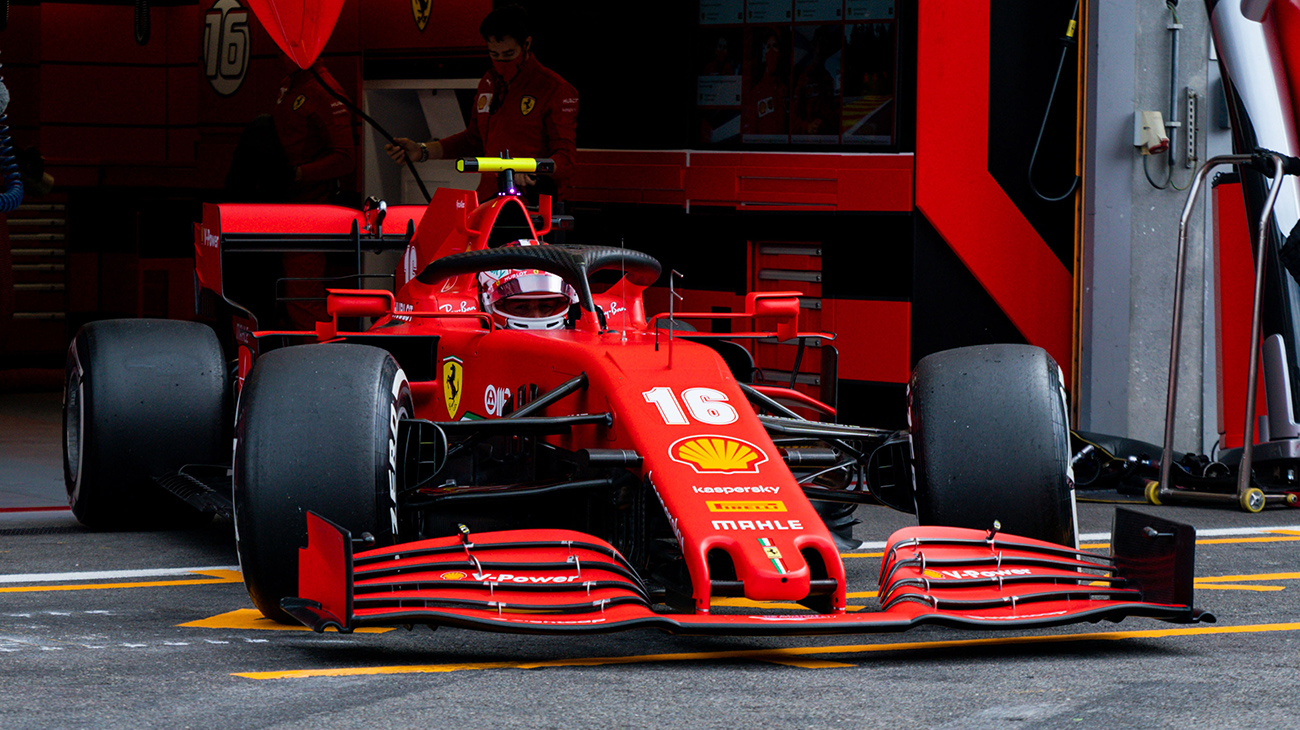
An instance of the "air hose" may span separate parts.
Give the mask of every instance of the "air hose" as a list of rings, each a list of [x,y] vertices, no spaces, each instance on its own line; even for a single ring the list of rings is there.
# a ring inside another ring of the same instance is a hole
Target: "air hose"
[[[342,94],[337,91],[323,80],[313,64],[309,69],[321,87],[353,113],[357,115],[371,126],[391,144],[396,144],[394,137],[390,134],[375,120],[360,109]],[[421,193],[427,202],[431,201],[431,197],[415,168],[413,162],[408,155],[405,161],[406,166],[410,170]]]
[[[1071,18],[1065,34],[1061,39],[1063,46],[1055,77],[1031,157],[1027,173],[1028,184],[1034,195],[1045,202],[1058,202],[1069,198],[1075,191],[1080,181],[1080,177],[1075,175],[1068,189],[1059,196],[1050,197],[1038,190],[1033,178],[1033,172],[1043,137],[1069,51],[1077,45],[1077,37],[1079,1],[1075,0]]]
[[[8,101],[8,92],[0,76],[0,127],[0,184],[3,188],[0,192],[0,213],[7,213],[17,208],[22,202],[24,190],[20,171],[8,133],[7,116],[4,112]]]

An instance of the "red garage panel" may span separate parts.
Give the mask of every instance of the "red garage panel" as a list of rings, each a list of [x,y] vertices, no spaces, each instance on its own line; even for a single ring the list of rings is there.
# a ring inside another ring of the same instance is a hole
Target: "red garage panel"
[[[455,48],[471,48],[481,53],[483,43],[478,31],[479,24],[492,8],[491,0],[458,0],[454,2],[432,2],[428,0],[415,0],[411,2],[366,3],[365,12],[360,14],[360,41],[367,50],[422,48],[444,50]],[[423,30],[418,26],[414,9],[418,6],[428,6],[431,11]],[[343,18],[348,17],[348,8],[344,7]]]
[[[608,150],[580,150],[576,160],[573,183],[568,199],[590,202],[622,202],[684,205],[685,201],[683,177],[687,156],[686,152],[657,152],[649,151],[627,152]]]
[[[910,376],[910,302],[887,301],[835,300],[835,329],[839,335],[834,344],[841,353],[838,375],[845,379],[897,383],[906,383]]]
[[[692,203],[733,205],[771,210],[908,211],[912,210],[912,154],[763,153],[719,153],[691,152],[686,172],[686,196]]]
[[[1072,276],[988,171],[990,0],[970,0],[966,2],[926,2],[919,5],[916,205],[1029,343],[1046,349],[1065,370],[1067,384],[1071,380]]]
[[[1251,242],[1251,227],[1239,183],[1223,183],[1213,187],[1214,225],[1217,254],[1215,261],[1217,286],[1216,299],[1218,390],[1218,431],[1222,436],[1221,448],[1237,448],[1243,444],[1247,382],[1246,374],[1249,364],[1250,334],[1254,289],[1254,263]],[[1267,404],[1262,374],[1261,357],[1256,392],[1256,417],[1267,415]],[[1251,430],[1257,436],[1257,426]]]
[[[693,204],[777,210],[905,212],[913,210],[913,155],[905,154],[772,153],[686,152],[580,150],[569,200],[591,202],[634,202],[685,205]]]
[[[166,93],[167,69],[163,67],[131,67],[46,64],[41,67],[41,86],[47,90],[57,90],[57,93],[43,93],[41,97],[41,123],[118,125],[161,125],[166,123]],[[70,149],[50,147],[74,157],[90,152],[97,157],[125,158],[128,154],[127,149],[114,152],[79,145]],[[131,78],[131,83],[123,83],[124,76]]]
[[[96,185],[101,183],[100,173],[92,166],[101,162],[127,160],[135,163],[164,161],[166,153],[166,139],[157,129],[130,127],[46,126],[41,131],[41,142],[44,149],[57,150],[62,154],[69,154],[81,150],[96,150],[86,160],[86,164],[78,168],[74,153],[65,160],[72,163],[73,167],[60,169],[56,176],[60,185]]]
[[[97,64],[109,61],[114,64],[160,64],[166,61],[166,43],[153,41],[141,47],[134,39],[134,4],[85,4],[43,3],[40,26],[43,62],[68,62]],[[167,13],[154,9],[150,18],[154,21],[151,30],[154,37],[165,38]],[[182,33],[192,33],[192,26],[177,30]],[[124,86],[119,75],[117,88]],[[196,49],[199,44],[197,38],[194,42]]]

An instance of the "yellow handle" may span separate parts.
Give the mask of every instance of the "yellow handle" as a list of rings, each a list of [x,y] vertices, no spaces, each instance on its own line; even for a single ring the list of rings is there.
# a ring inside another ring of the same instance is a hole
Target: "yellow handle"
[[[554,168],[554,163],[551,159],[539,158],[495,158],[480,157],[457,159],[456,168],[458,172],[498,173],[507,170],[511,170],[516,173],[552,172]]]

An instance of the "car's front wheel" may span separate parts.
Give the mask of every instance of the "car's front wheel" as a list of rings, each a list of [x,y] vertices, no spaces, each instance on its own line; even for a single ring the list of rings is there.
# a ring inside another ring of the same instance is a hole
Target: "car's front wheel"
[[[932,354],[919,362],[909,385],[909,408],[917,514],[921,524],[989,529],[997,522],[1006,532],[1074,547],[1078,543],[1067,411],[1060,368],[1044,350],[1030,346],[1002,344],[961,348]]]
[[[283,623],[296,623],[279,605],[282,598],[298,595],[298,548],[306,545],[306,512],[313,511],[349,530],[355,538],[370,532],[378,546],[394,543],[397,534],[396,483],[396,443],[399,422],[414,413],[408,379],[390,354],[374,347],[341,344],[294,346],[268,353],[258,360],[243,389],[236,431],[234,482],[236,540],[244,582],[256,607],[267,617]]]

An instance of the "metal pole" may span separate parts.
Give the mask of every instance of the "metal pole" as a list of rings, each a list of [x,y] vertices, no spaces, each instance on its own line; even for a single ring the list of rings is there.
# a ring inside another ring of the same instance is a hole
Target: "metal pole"
[[[1169,97],[1169,114],[1166,126],[1169,139],[1168,159],[1171,176],[1177,147],[1177,132],[1181,125],[1177,118],[1178,107],[1177,102],[1179,54],[1179,32],[1182,26],[1175,22],[1168,25],[1172,35],[1171,50],[1171,60],[1169,84],[1170,88]]]
[[[1251,487],[1252,477],[1255,403],[1257,384],[1256,372],[1258,364],[1262,303],[1262,295],[1268,228],[1284,175],[1282,157],[1275,155],[1270,155],[1274,165],[1274,174],[1260,218],[1257,231],[1255,284],[1252,316],[1246,409],[1246,422],[1243,441],[1243,451],[1239,469],[1237,495],[1240,500]]]
[[[1212,158],[1194,176],[1184,208],[1180,217],[1174,290],[1174,299],[1164,437],[1160,469],[1159,493],[1163,495],[1171,491],[1170,478],[1172,466],[1179,355],[1183,309],[1183,291],[1186,269],[1186,250],[1187,228],[1201,185],[1208,174],[1214,167],[1224,164],[1247,164],[1253,159],[1248,155],[1225,155]]]

